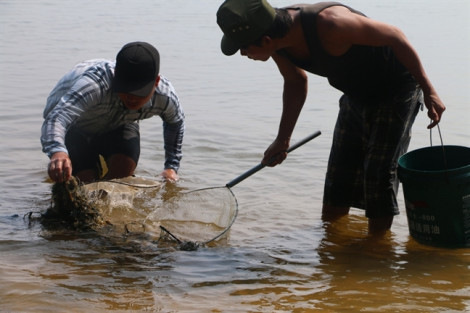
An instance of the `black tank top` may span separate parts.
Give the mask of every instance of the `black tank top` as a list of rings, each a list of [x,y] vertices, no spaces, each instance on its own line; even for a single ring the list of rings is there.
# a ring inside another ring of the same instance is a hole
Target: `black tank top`
[[[322,2],[311,5],[300,5],[288,8],[300,10],[301,23],[306,41],[310,51],[310,60],[301,61],[294,58],[283,50],[277,52],[286,57],[297,66],[309,72],[328,78],[329,84],[350,96],[363,100],[372,100],[389,96],[404,86],[410,84],[415,86],[416,83],[411,75],[396,58],[390,47],[378,47],[354,45],[344,54],[340,56],[332,56],[323,49],[318,37],[316,19],[318,13],[329,7],[339,5],[346,7],[354,13],[364,15],[360,12],[336,2]]]

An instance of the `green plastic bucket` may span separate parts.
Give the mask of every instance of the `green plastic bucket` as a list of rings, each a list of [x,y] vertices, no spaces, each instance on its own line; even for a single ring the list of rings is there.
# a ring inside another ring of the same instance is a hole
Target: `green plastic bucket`
[[[455,247],[470,247],[470,148],[459,146],[447,146],[434,146],[420,149],[409,152],[400,157],[398,163],[398,177],[402,183],[410,235],[420,243],[436,246]]]

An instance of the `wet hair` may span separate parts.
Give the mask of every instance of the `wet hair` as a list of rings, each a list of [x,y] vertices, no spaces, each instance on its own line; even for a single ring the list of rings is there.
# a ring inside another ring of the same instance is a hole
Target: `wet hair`
[[[272,38],[281,38],[285,36],[291,28],[293,24],[292,18],[288,12],[288,10],[284,8],[275,8],[276,14],[275,19],[271,27],[265,33],[252,43],[254,45],[261,46],[261,41],[264,36],[268,36]]]

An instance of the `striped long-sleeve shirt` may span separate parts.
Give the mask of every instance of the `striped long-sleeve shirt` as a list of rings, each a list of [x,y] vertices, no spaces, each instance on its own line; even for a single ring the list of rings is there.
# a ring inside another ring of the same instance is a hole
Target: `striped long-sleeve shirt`
[[[65,135],[72,126],[84,134],[91,137],[98,134],[102,134],[126,124],[131,123],[157,115],[163,120],[163,132],[165,155],[165,162],[164,167],[178,170],[182,156],[182,146],[184,131],[184,114],[177,95],[170,81],[162,76],[151,100],[138,110],[130,110],[125,107],[116,93],[112,92],[112,84],[114,73],[115,62],[106,60],[89,60],[78,64],[60,80],[50,94],[43,114],[44,122],[42,126],[41,141],[43,152],[50,157],[55,153],[60,151],[68,153],[65,143]]]

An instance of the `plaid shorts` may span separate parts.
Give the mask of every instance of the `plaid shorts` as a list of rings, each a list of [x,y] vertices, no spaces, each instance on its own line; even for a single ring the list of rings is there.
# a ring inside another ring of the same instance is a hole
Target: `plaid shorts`
[[[413,85],[387,99],[366,103],[352,99],[344,94],[340,100],[340,109],[335,128],[334,135],[325,182],[323,203],[330,206],[343,207],[353,207],[364,209],[368,218],[373,218],[391,216],[399,214],[398,204],[396,199],[399,183],[396,172],[398,158],[407,151],[411,137],[411,128],[422,101],[421,89]]]

